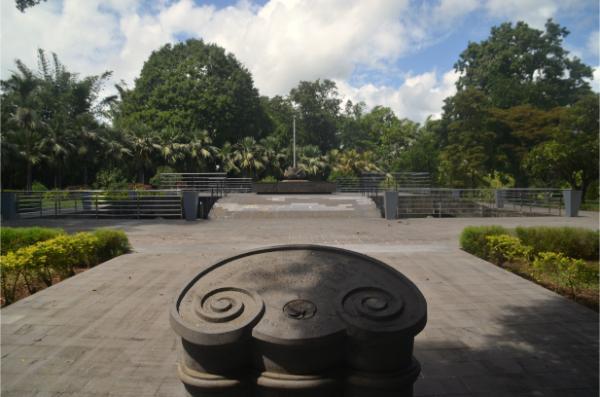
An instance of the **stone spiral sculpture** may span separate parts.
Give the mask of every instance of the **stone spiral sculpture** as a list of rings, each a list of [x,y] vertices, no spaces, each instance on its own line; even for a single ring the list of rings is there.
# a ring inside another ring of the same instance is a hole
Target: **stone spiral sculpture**
[[[310,245],[288,245],[255,250],[218,262],[196,276],[181,291],[170,311],[171,326],[181,338],[182,352],[177,372],[190,396],[315,396],[357,397],[368,396],[412,396],[412,387],[420,371],[420,365],[412,355],[414,338],[426,325],[426,301],[415,285],[399,272],[381,262],[362,254],[335,248]]]

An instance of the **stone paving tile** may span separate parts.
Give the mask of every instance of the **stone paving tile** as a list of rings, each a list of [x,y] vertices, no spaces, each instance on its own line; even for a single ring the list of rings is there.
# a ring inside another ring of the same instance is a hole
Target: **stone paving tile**
[[[528,224],[597,227],[598,217],[556,218],[433,219],[386,221],[358,208],[354,217],[340,217],[324,210],[317,219],[306,216],[306,211],[280,212],[281,218],[271,219],[254,214],[250,218],[216,217],[208,221],[108,221],[43,220],[43,224],[64,227],[70,231],[116,225],[127,232],[136,252],[107,262],[1,310],[0,314],[2,343],[1,356],[2,396],[184,396],[184,389],[175,376],[178,342],[168,323],[168,310],[173,298],[184,282],[218,259],[255,247],[294,243],[318,243],[350,248],[373,256],[390,264],[414,281],[426,297],[429,310],[427,328],[415,339],[415,354],[422,364],[423,371],[415,386],[415,396],[598,396],[598,314],[515,275],[458,250],[458,234],[468,224],[499,224],[509,227]],[[329,205],[347,204],[348,196],[330,196]]]

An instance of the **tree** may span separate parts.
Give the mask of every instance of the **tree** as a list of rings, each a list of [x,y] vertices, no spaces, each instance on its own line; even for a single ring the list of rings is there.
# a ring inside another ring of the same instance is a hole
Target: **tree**
[[[488,97],[492,106],[506,108],[526,104],[545,109],[572,104],[580,97],[589,92],[590,87],[586,79],[592,79],[592,69],[583,63],[576,57],[570,57],[568,52],[562,46],[562,41],[569,33],[567,29],[548,19],[544,31],[531,28],[525,22],[511,23],[504,23],[497,27],[493,27],[489,38],[479,43],[470,43],[454,66],[456,71],[460,74],[457,84],[458,93],[470,88],[480,90]]]
[[[581,190],[584,198],[589,187],[599,177],[598,166],[599,162],[598,151],[599,143],[598,132],[600,128],[599,120],[598,95],[592,94],[583,98],[571,107],[564,110],[558,126],[553,132],[552,138],[537,145],[528,153],[523,166],[529,171],[534,178],[543,183],[559,185],[566,182],[571,188]]]
[[[15,0],[16,7],[19,11],[23,12],[28,8],[35,6],[39,4],[43,1],[48,1],[46,0]]]
[[[144,184],[145,182],[145,172],[148,167],[152,166],[152,159],[156,154],[161,153],[162,149],[158,136],[145,125],[140,125],[140,126],[125,131],[126,144],[131,153],[138,176],[138,182]]]
[[[297,87],[292,89],[289,96],[292,101],[298,108],[300,116],[298,122],[300,127],[297,134],[297,141],[299,145],[318,145],[321,151],[327,151],[337,147],[338,141],[337,136],[338,126],[339,108],[341,101],[338,97],[336,84],[330,80],[321,80],[319,79],[313,82],[301,81]]]
[[[2,117],[8,115],[8,119],[3,124],[3,131],[9,131],[2,134],[2,144],[5,153],[14,153],[16,157],[26,160],[26,189],[31,191],[33,167],[41,161],[43,156],[39,143],[41,129],[45,126],[37,110],[39,103],[38,93],[40,89],[40,81],[30,69],[19,60],[16,60],[17,71],[12,74],[8,80],[2,82]],[[8,169],[3,167],[5,171]]]
[[[259,137],[267,133],[268,121],[259,101],[259,97],[250,74],[236,59],[232,54],[226,54],[224,49],[214,44],[206,44],[201,40],[192,39],[174,45],[168,44],[153,52],[145,63],[133,89],[127,90],[121,87],[121,103],[114,122],[119,128],[127,128],[140,123],[147,125],[152,131],[160,131],[166,128],[173,128],[184,131],[207,130],[216,144],[241,138],[240,131],[244,130],[244,135]]]
[[[262,148],[257,143],[253,137],[245,137],[234,145],[235,153],[235,160],[238,168],[244,177],[254,176],[265,167],[262,157]]]

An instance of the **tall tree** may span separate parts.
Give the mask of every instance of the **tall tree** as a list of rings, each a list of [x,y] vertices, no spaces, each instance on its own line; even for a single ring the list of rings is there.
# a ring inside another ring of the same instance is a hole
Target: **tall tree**
[[[114,121],[116,126],[126,129],[141,122],[154,131],[161,131],[169,126],[184,131],[207,130],[217,145],[226,141],[237,140],[244,135],[259,137],[266,132],[268,121],[260,104],[258,94],[249,71],[239,63],[233,54],[227,54],[223,48],[213,44],[207,44],[200,40],[191,39],[174,45],[168,44],[153,52],[145,63],[133,89],[127,90],[121,87],[122,99],[121,106]]]
[[[301,81],[298,86],[290,91],[290,98],[297,107],[300,115],[299,123],[301,127],[297,136],[299,145],[318,145],[323,152],[337,147],[338,141],[337,135],[338,127],[339,108],[341,101],[338,96],[337,88],[335,82],[328,80],[319,80],[313,82]]]
[[[567,29],[548,19],[544,31],[529,27],[525,22],[511,23],[504,23],[497,27],[493,27],[489,38],[478,43],[470,43],[466,50],[462,52],[454,68],[461,75],[456,85],[459,92],[469,88],[481,90],[489,99],[492,106],[503,108],[526,104],[530,104],[537,107],[548,108],[572,104],[580,97],[589,92],[590,87],[586,79],[592,78],[592,69],[583,63],[576,57],[571,57],[568,51],[563,48],[563,39],[570,33]]]

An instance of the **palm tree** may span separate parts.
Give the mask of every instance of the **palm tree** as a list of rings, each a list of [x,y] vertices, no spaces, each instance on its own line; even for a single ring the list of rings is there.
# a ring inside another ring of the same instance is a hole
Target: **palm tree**
[[[329,162],[333,170],[334,171],[344,175],[349,175],[358,176],[365,172],[370,172],[379,171],[379,169],[372,160],[372,152],[366,152],[360,153],[353,149],[344,151],[333,150],[329,153]]]
[[[219,150],[218,148],[218,158],[222,166],[223,171],[227,173],[239,173],[240,169],[238,168],[237,163],[238,154],[234,146],[229,143],[230,142],[225,142]]]
[[[255,174],[265,168],[264,164],[261,160],[262,148],[253,137],[243,137],[235,146],[236,158],[238,166],[244,177],[257,175]]]
[[[201,170],[205,169],[208,162],[218,156],[218,149],[214,146],[212,146],[212,139],[206,130],[196,130],[191,133],[190,141],[187,145],[187,154],[191,161],[196,163]]]
[[[146,168],[152,165],[152,159],[155,154],[160,153],[162,149],[157,136],[146,127],[142,125],[135,128],[130,129],[125,132],[126,145],[131,152],[138,175],[138,182],[145,183],[145,172]]]
[[[33,166],[40,162],[42,158],[38,145],[39,131],[45,126],[36,110],[38,103],[38,94],[40,86],[40,81],[29,68],[19,60],[16,61],[17,71],[7,80],[2,82],[2,101],[12,103],[13,107],[9,110],[10,114],[7,134],[3,137],[8,140],[7,144],[3,144],[6,148],[12,147],[18,156],[23,158],[27,164],[26,179],[26,189],[31,191]],[[7,145],[11,140],[13,145]]]
[[[45,133],[39,142],[40,147],[50,166],[54,168],[54,187],[59,189],[62,185],[62,169],[66,162],[69,155],[75,151],[76,146],[73,142],[74,140],[64,131],[60,130],[58,126],[53,126],[45,130]]]
[[[322,155],[318,146],[312,145],[307,145],[299,148],[299,160],[298,167],[308,175],[311,176],[323,176],[326,172],[329,165],[327,157]]]
[[[273,175],[281,175],[283,172],[283,168],[287,158],[286,154],[282,152],[278,140],[275,136],[271,135],[259,141],[262,148],[262,160],[265,165],[268,174]]]

